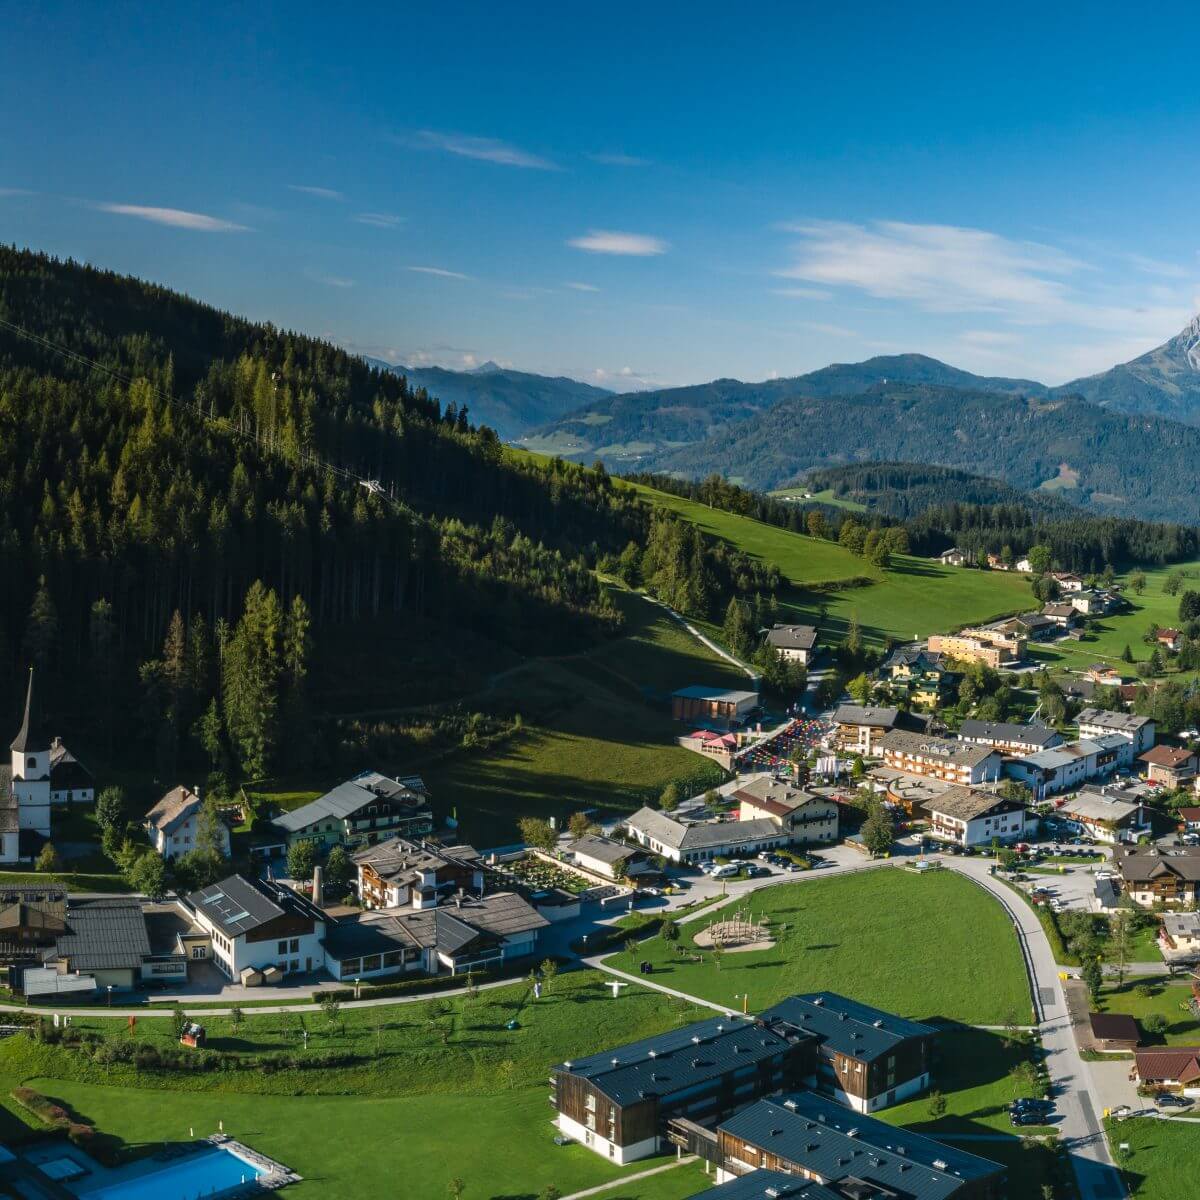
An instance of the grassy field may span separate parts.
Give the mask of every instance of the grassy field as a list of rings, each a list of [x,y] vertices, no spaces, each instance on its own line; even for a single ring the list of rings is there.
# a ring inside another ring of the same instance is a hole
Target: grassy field
[[[1200,1162],[1200,1132],[1194,1123],[1143,1118],[1107,1123],[1110,1144],[1123,1170],[1131,1193],[1140,1200],[1194,1200],[1197,1194],[1197,1167]],[[1130,1148],[1128,1154],[1120,1154],[1117,1147],[1126,1142]]]
[[[1003,910],[984,892],[950,872],[937,872],[921,877],[886,867],[856,874],[769,888],[753,895],[750,906],[755,917],[769,917],[777,943],[767,950],[724,954],[716,962],[707,951],[699,964],[685,961],[659,937],[638,948],[636,959],[653,961],[656,981],[706,999],[740,1008],[739,996],[749,995],[749,1011],[760,1011],[791,993],[829,989],[916,1019],[936,1018],[975,1024],[1027,1023],[1031,1015],[1028,985],[1016,940]],[[679,946],[694,951],[693,935],[708,923],[703,919],[682,928]],[[623,952],[610,960],[618,968],[637,971],[635,959]]]
[[[1200,1024],[1187,1010],[1187,1001],[1191,993],[1189,984],[1167,982],[1161,975],[1127,979],[1120,989],[1114,984],[1106,984],[1098,1002],[1099,1011],[1129,1014],[1140,1021],[1152,1013],[1159,1013],[1169,1021],[1169,1027],[1161,1040],[1169,1044],[1193,1045],[1200,1041]],[[1139,996],[1135,989],[1143,983],[1151,990],[1148,997]],[[1160,1039],[1148,1037],[1148,1041],[1154,1042]]]
[[[767,494],[780,500],[795,497],[808,502],[816,502],[860,513],[868,511],[867,506],[857,501],[837,496],[830,488],[819,492],[811,493],[802,488],[793,487],[774,490]]]
[[[1140,597],[1128,587],[1128,575],[1121,577],[1121,582],[1127,584],[1123,593],[1132,606],[1131,611],[1102,618],[1089,627],[1094,636],[1082,642],[1034,648],[1034,657],[1074,669],[1085,669],[1096,661],[1109,661],[1131,679],[1135,673],[1135,666],[1121,662],[1121,655],[1126,644],[1130,647],[1135,663],[1149,659],[1152,648],[1141,640],[1150,625],[1173,627],[1178,625],[1179,596],[1167,596],[1162,588],[1171,572],[1182,571],[1187,575],[1184,589],[1200,590],[1200,560],[1145,570],[1147,585]]]
[[[736,545],[749,554],[776,564],[785,577],[795,586],[829,583],[859,577],[881,578],[881,572],[865,560],[833,542],[790,532],[781,528],[639,484],[627,484],[658,507],[669,509],[697,526],[707,533]]]

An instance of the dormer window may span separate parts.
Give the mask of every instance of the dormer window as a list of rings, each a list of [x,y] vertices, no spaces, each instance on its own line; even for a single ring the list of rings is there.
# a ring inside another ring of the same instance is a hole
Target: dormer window
[[[36,769],[37,765],[37,759],[31,755],[27,760],[27,768],[32,769]]]

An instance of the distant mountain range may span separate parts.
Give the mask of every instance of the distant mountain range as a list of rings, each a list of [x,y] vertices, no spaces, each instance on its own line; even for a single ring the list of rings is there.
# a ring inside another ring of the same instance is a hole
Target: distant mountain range
[[[1198,316],[1180,334],[1152,352],[1097,375],[1052,388],[1034,380],[979,376],[920,354],[883,356],[852,364],[835,364],[799,377],[747,383],[729,378],[678,388],[618,394],[567,378],[552,378],[488,365],[469,371],[388,366],[444,402],[467,407],[471,422],[491,425],[505,438],[537,451],[588,461],[601,457],[614,469],[661,471],[691,477],[717,472],[756,488],[773,488],[796,480],[813,467],[897,459],[952,467],[997,477],[1017,488],[1055,492],[1092,510],[1200,523],[1200,501],[1179,481],[1191,478],[1200,444],[1200,320]]]
[[[565,377],[551,377],[503,368],[491,361],[471,370],[457,371],[436,367],[413,367],[391,364],[379,359],[369,359],[372,365],[404,376],[413,388],[423,388],[445,406],[452,403],[459,408],[467,407],[470,423],[489,425],[506,441],[517,438],[530,429],[552,422],[574,410],[613,395],[606,390]]]

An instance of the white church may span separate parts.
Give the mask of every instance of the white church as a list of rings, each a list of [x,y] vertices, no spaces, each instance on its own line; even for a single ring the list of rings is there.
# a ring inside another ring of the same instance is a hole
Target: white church
[[[20,862],[20,834],[27,831],[47,839],[51,832],[51,808],[54,803],[91,802],[95,797],[94,784],[90,776],[59,740],[46,734],[35,699],[33,672],[31,668],[22,726],[11,744],[11,760],[8,769],[0,765],[0,863]]]

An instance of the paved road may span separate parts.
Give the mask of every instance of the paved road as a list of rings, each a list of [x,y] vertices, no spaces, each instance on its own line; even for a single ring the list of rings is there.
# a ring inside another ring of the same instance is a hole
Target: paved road
[[[1082,1200],[1115,1200],[1126,1195],[1122,1179],[1115,1168],[1093,1099],[1096,1092],[1089,1068],[1077,1049],[1059,974],[1049,942],[1034,912],[988,873],[988,859],[951,859],[945,865],[983,886],[1007,909],[1022,943],[1031,974],[1041,1037],[1061,1119],[1059,1133],[1069,1153]]]

